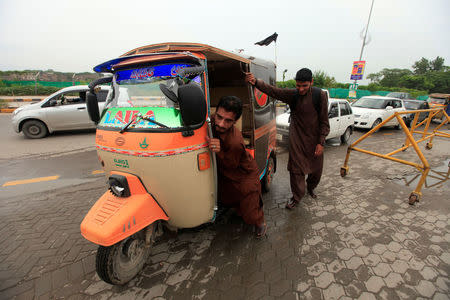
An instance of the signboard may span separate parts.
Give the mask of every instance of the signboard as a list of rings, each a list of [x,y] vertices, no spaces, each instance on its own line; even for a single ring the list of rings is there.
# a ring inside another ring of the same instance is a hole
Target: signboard
[[[363,76],[365,65],[366,62],[364,61],[354,61],[350,80],[361,80]]]
[[[352,83],[354,84],[350,84],[349,89],[349,96],[347,97],[352,98],[356,98],[357,93],[356,91],[358,87],[358,84],[356,83]]]
[[[355,90],[355,92],[358,88],[358,84],[356,83],[352,83],[354,84],[350,84],[349,89],[351,90]]]

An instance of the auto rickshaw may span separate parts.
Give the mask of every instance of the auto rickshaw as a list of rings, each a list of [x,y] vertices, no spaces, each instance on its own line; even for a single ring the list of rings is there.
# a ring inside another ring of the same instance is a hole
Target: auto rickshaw
[[[438,93],[433,93],[429,95],[428,103],[429,101],[430,108],[442,108],[446,109],[446,108],[450,103],[450,94]],[[436,114],[433,118],[442,121],[444,118],[444,114],[441,110],[440,112]]]
[[[96,66],[94,71],[113,75],[93,82],[89,85],[91,91],[87,97],[88,112],[92,120],[97,123],[96,146],[100,162],[105,172],[109,188],[92,207],[81,224],[81,233],[88,240],[99,245],[96,258],[96,269],[99,277],[108,283],[122,285],[134,278],[143,267],[151,251],[151,244],[162,225],[175,229],[196,227],[215,220],[218,208],[217,197],[217,176],[215,154],[209,150],[206,136],[212,136],[210,117],[221,97],[227,95],[238,96],[243,102],[243,115],[236,125],[242,132],[248,150],[257,161],[263,190],[268,192],[276,166],[275,144],[276,140],[275,101],[245,82],[245,72],[251,72],[268,83],[275,84],[276,76],[274,63],[225,51],[208,45],[188,43],[164,43],[141,47],[130,51],[119,57]],[[106,101],[105,109],[99,113],[95,92],[97,86],[111,81],[112,92]]]

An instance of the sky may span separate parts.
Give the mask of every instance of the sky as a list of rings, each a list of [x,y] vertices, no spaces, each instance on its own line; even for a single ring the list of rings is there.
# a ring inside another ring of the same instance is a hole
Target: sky
[[[372,0],[318,0],[312,1],[292,0],[230,0],[226,1],[206,0],[189,1],[175,0],[158,1],[78,0],[41,0],[37,1],[17,0],[0,0],[0,70],[53,69],[62,72],[92,72],[93,67],[137,47],[164,42],[191,42],[208,44],[229,51],[243,49],[245,54],[277,62],[277,80],[282,80],[282,72],[287,69],[286,79],[292,79],[300,68],[307,67],[314,71],[322,70],[340,82],[349,82],[353,62],[359,59],[362,43],[361,33],[367,24]],[[444,57],[446,65],[450,65],[450,35],[449,0],[375,0],[368,30],[370,41],[364,48],[362,59],[366,61],[364,76],[378,72],[385,68],[411,68],[414,62],[422,58],[434,59],[438,56]],[[253,45],[276,31],[279,35],[276,45],[262,46]],[[358,82],[365,85],[370,81],[364,79]]]

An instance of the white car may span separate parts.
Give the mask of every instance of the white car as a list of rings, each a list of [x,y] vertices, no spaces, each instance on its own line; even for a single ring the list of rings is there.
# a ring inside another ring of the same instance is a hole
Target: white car
[[[353,131],[354,117],[352,110],[347,100],[343,99],[339,99],[329,98],[328,113],[330,128],[330,132],[326,139],[330,139],[340,137],[342,143],[347,143]],[[276,117],[277,139],[283,141],[287,141],[289,138],[290,110]]]
[[[22,132],[28,138],[43,138],[49,133],[56,131],[87,129],[95,128],[97,126],[90,120],[86,106],[86,93],[89,89],[87,85],[82,85],[78,86],[72,86],[64,88],[56,92],[39,102],[32,104],[19,107],[12,113],[12,123],[14,130],[18,133]],[[99,111],[101,112],[105,105],[105,101],[111,88],[103,85],[97,93],[97,98],[99,102]]]
[[[366,96],[359,99],[352,104],[352,109],[354,113],[355,117],[355,122],[354,126],[358,128],[364,128],[369,129],[373,128],[392,115],[398,111],[406,111],[403,101],[397,98],[378,96]],[[393,119],[383,126],[394,126],[399,128],[399,124],[396,118]]]

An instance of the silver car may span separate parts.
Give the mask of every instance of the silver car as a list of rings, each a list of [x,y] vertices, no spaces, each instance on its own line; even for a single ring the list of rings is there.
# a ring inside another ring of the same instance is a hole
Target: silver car
[[[19,107],[13,112],[12,119],[12,123],[14,130],[18,133],[22,132],[28,138],[36,139],[45,137],[46,135],[55,131],[90,129],[97,127],[90,119],[86,107],[86,93],[89,89],[87,85],[65,87],[37,103]],[[96,92],[99,103],[99,111],[101,112],[105,105],[105,101],[111,88],[107,86],[102,86],[100,90]]]

